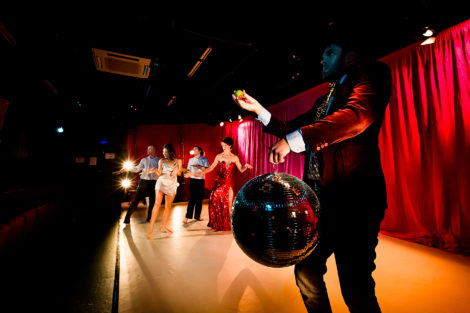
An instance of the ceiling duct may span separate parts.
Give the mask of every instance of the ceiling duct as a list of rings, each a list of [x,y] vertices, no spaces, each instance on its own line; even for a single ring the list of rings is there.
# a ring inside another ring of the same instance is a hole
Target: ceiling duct
[[[141,78],[148,78],[150,70],[150,59],[133,56],[109,51],[99,49],[95,48],[92,48],[94,59],[96,69],[100,71],[123,75]]]

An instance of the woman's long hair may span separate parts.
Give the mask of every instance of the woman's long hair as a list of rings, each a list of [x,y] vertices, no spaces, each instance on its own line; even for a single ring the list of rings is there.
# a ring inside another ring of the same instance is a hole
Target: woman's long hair
[[[176,160],[176,153],[174,148],[171,143],[166,143],[163,148],[168,150],[168,160],[173,161],[175,158]]]

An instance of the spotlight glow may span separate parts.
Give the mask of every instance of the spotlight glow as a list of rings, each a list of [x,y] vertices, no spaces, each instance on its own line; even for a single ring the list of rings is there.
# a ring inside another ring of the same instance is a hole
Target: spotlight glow
[[[63,133],[64,131],[63,127],[58,127],[56,130],[57,133]]]
[[[123,165],[123,168],[128,171],[134,167],[134,166],[133,162],[128,160],[129,161],[125,161]]]
[[[126,189],[127,188],[131,186],[131,182],[130,180],[126,178],[125,180],[124,178],[121,182],[121,186]]]
[[[190,150],[189,153],[190,155],[194,155],[194,150]]]
[[[221,127],[224,126],[224,122],[222,122],[224,121],[220,122],[220,124],[219,124]]]

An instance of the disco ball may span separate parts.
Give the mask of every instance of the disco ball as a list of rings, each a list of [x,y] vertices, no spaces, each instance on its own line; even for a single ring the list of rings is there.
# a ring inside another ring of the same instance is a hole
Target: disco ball
[[[320,204],[315,192],[304,182],[289,174],[283,173],[271,173],[258,176],[247,182],[240,190],[236,196],[233,203],[231,219],[233,235],[238,245],[245,254],[258,263],[271,267],[284,267],[296,264],[309,255],[315,248],[319,239],[318,228]]]

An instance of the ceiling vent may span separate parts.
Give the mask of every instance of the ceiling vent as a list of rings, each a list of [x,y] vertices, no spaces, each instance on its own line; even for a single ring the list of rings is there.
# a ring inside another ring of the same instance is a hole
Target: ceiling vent
[[[100,71],[123,75],[141,78],[148,78],[150,70],[150,64],[151,60],[149,59],[108,51],[94,48],[92,48],[94,59],[96,69]]]

